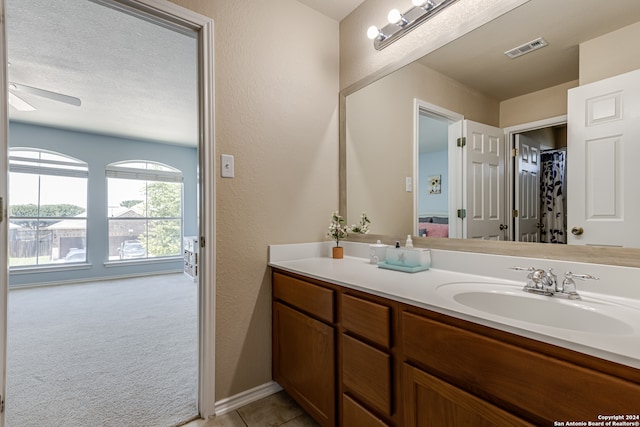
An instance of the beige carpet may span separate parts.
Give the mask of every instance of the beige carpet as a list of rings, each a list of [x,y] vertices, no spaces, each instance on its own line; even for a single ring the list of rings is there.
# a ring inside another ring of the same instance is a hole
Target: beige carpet
[[[123,427],[159,427],[176,425],[197,415],[197,286],[181,274],[167,275],[59,286],[12,290],[9,294],[6,416],[6,427],[82,427],[86,426]]]

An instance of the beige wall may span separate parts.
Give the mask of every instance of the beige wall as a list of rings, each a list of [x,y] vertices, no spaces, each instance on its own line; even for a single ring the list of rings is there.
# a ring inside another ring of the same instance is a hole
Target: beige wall
[[[640,48],[638,44],[630,41],[640,40],[640,22],[580,44],[579,80],[569,82],[501,102],[500,107],[500,127],[507,127],[562,115],[567,114],[567,91],[572,88],[634,70],[640,68]]]
[[[331,213],[338,208],[338,154],[339,24],[294,0],[251,1],[247,0],[172,0],[177,4],[214,19],[215,55],[215,135],[217,156],[223,153],[235,155],[235,179],[217,179],[217,223],[216,400],[227,397],[271,381],[271,285],[267,263],[267,244],[324,241]]]
[[[370,229],[373,234],[402,235],[413,229],[413,193],[405,192],[405,177],[413,177],[414,98],[424,101],[463,115],[468,119],[497,126],[499,117],[499,105],[497,101],[471,90],[450,78],[416,62],[348,96],[346,112],[347,188],[347,220],[349,224],[355,223],[364,210],[372,221]]]
[[[459,0],[403,37],[381,51],[374,50],[372,41],[366,37],[367,28],[373,25],[381,27],[387,23],[387,12],[395,7],[404,13],[411,6],[411,2],[404,0],[367,0],[340,23],[340,90],[370,82],[372,77],[379,77],[408,64],[464,34],[524,3],[529,0]]]
[[[640,38],[640,22],[631,25],[586,42],[580,44],[580,85],[582,85],[627,72],[640,68],[640,46],[638,42]]]
[[[567,115],[567,100],[568,90],[579,85],[577,80],[576,80],[562,84],[500,102],[500,122],[499,127],[508,127],[563,115]]]

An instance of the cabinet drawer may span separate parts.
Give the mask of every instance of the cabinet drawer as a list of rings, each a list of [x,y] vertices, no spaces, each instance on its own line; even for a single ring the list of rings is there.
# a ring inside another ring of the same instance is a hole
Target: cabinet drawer
[[[334,291],[308,282],[278,273],[274,271],[273,278],[273,297],[289,304],[301,310],[330,323],[334,323],[335,319],[334,304]]]
[[[358,335],[386,348],[390,348],[390,329],[391,309],[386,306],[348,295],[341,294],[341,323],[344,328]]]
[[[342,334],[342,373],[343,383],[346,388],[371,405],[385,415],[391,415],[391,356],[349,336]]]
[[[451,382],[477,395],[505,404],[510,409],[524,414],[540,423],[550,424],[555,420],[597,420],[598,415],[607,413],[634,414],[638,411],[639,385],[596,371],[528,350],[417,315],[402,312],[402,341],[406,358],[415,361]]]
[[[342,401],[342,421],[341,425],[344,427],[363,426],[372,427],[388,427],[390,426],[372,414],[363,407],[348,396],[343,394]]]

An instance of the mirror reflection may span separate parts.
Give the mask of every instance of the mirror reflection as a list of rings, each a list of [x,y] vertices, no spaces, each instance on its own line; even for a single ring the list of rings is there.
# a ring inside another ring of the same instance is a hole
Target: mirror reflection
[[[600,144],[575,143],[582,135],[574,133],[567,99],[585,97],[583,86],[640,68],[640,60],[622,52],[628,40],[640,38],[640,1],[617,0],[608,4],[606,10],[586,7],[583,0],[567,0],[560,11],[551,0],[533,0],[413,63],[346,97],[346,179],[347,221],[351,223],[365,210],[372,220],[371,231],[376,234],[483,239],[638,247],[637,241],[609,231],[623,223],[628,235],[634,226],[624,223],[624,184],[630,174],[617,173],[622,159],[616,158],[628,136]],[[516,49],[532,51],[513,60],[504,53]],[[602,110],[620,108],[615,100],[602,103]],[[589,166],[598,153],[609,162]],[[542,36],[545,46],[539,49],[529,49]],[[597,240],[591,231],[595,222],[600,228]],[[606,184],[592,184],[603,179]]]

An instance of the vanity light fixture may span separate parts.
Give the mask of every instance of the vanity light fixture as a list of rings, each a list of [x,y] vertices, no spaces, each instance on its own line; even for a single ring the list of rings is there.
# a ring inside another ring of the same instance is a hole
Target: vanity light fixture
[[[393,9],[389,12],[388,17],[389,23],[382,28],[374,26],[369,27],[367,31],[367,37],[373,41],[376,50],[381,50],[433,16],[437,13],[458,0],[411,0],[414,6],[403,14],[397,9]]]

